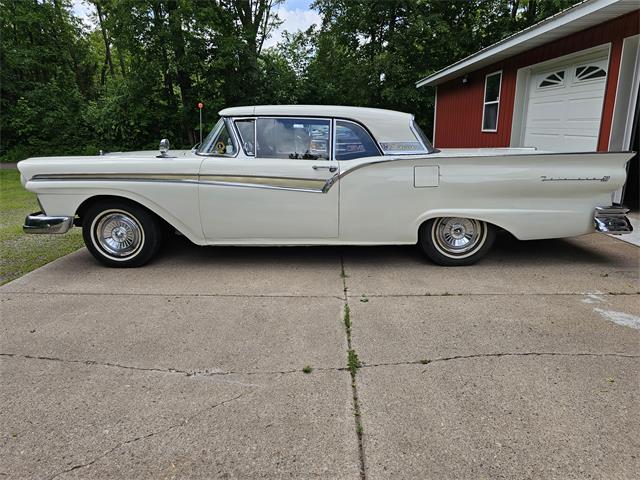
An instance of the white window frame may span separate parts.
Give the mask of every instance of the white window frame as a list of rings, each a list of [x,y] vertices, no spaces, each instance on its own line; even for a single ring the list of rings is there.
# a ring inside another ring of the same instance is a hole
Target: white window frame
[[[502,77],[503,71],[499,70],[494,72],[490,73],[485,76],[485,84],[483,94],[483,107],[481,129],[482,132],[494,133],[498,131],[499,117],[500,103],[501,93]],[[497,99],[493,101],[486,101],[486,97],[487,89],[488,78],[499,74],[500,76],[498,95]],[[494,129],[485,129],[484,125],[486,106],[488,105],[492,105],[495,104],[498,106],[496,114],[496,124]]]

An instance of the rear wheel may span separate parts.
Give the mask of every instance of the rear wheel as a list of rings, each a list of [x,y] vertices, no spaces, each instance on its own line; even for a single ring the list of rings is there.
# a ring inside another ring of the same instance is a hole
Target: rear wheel
[[[474,264],[489,251],[495,239],[495,229],[492,225],[479,220],[455,217],[443,217],[429,220],[421,228],[419,234],[419,243],[424,252],[434,263],[445,266],[460,266]]]
[[[83,236],[85,244],[94,257],[106,266],[115,267],[136,267],[144,265],[153,257],[160,247],[162,236],[162,232],[159,222],[155,216],[140,206],[124,201],[111,201],[97,203],[89,208],[83,216]]]

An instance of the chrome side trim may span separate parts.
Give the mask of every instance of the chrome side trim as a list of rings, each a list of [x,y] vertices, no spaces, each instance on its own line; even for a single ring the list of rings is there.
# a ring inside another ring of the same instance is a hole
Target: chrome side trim
[[[262,188],[285,189],[308,192],[325,193],[339,180],[349,174],[362,168],[373,165],[399,161],[413,161],[417,158],[389,158],[382,155],[377,157],[373,161],[362,163],[333,176],[326,180],[322,179],[258,176],[217,175],[209,174],[202,175],[192,174],[175,174],[99,173],[59,174],[39,174],[32,177],[29,181],[114,181],[188,183]]]
[[[187,183],[194,184],[265,188],[317,193],[326,193],[333,179],[326,180],[322,179],[258,176],[216,175],[170,174],[98,174],[42,174],[33,176],[30,181],[115,181],[140,182]]]
[[[200,175],[200,183],[205,184],[268,188],[283,190],[290,190],[323,193],[327,181],[323,179],[296,178],[261,176],[246,176],[224,175],[216,175],[208,174],[206,175]]]
[[[73,217],[69,216],[48,216],[41,212],[36,212],[25,217],[25,222],[23,226],[24,233],[33,234],[65,234],[73,225]]]
[[[594,217],[594,222],[596,231],[616,235],[629,233],[633,232],[633,228],[626,214],[629,210],[628,208],[622,206],[612,205],[614,206],[603,207],[603,206],[595,208]]]
[[[158,181],[181,182],[197,182],[198,178],[198,174],[155,174],[133,173],[79,173],[77,174],[39,174],[32,177],[29,181],[52,181],[65,180],[76,181],[80,180],[89,181],[109,181],[113,180],[130,181]]]

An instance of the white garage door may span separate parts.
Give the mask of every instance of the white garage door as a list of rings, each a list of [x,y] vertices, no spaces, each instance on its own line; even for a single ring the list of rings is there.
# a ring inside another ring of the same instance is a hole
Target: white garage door
[[[597,56],[591,56],[538,70],[533,70],[530,79],[526,112],[524,145],[537,147],[544,150],[564,152],[574,151],[596,151],[603,105],[608,63],[608,56],[606,52]]]

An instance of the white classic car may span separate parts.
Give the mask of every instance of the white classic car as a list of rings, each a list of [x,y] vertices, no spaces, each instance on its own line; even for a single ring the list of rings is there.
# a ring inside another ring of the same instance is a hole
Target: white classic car
[[[114,267],[141,266],[153,257],[167,231],[177,231],[198,245],[340,245],[419,244],[429,258],[440,265],[469,265],[483,256],[491,246],[497,229],[503,229],[522,240],[567,237],[595,232],[626,233],[632,231],[624,207],[611,205],[612,193],[624,184],[630,152],[579,153],[547,153],[528,148],[435,150],[409,114],[370,108],[298,105],[294,106],[252,106],[223,109],[215,127],[200,146],[190,151],[169,151],[167,140],[162,140],[160,152],[113,153],[97,156],[31,158],[18,163],[25,189],[36,193],[43,211],[27,216],[23,231],[30,233],[66,233],[73,225],[81,226],[87,249],[103,264]]]

